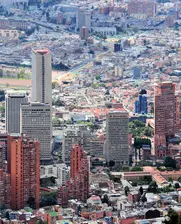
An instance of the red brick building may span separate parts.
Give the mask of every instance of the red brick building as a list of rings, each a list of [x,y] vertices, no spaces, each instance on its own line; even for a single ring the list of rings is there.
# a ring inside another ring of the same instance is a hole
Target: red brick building
[[[11,188],[10,179],[10,175],[5,172],[1,169],[0,170],[0,206],[2,206],[2,205],[8,208],[10,208],[11,196]]]
[[[169,154],[169,152],[167,146],[167,139],[175,136],[176,128],[178,122],[177,121],[177,116],[178,118],[176,111],[177,106],[177,102],[175,94],[175,84],[174,84],[170,82],[165,82],[158,84],[155,86],[154,101],[154,118],[155,122],[154,127],[154,140],[155,154],[158,158],[162,158]]]
[[[147,0],[133,0],[128,3],[128,13],[131,14],[143,14],[149,17],[154,17],[156,15],[157,11],[157,3],[153,1]]]
[[[39,206],[39,201],[40,179],[40,175],[39,171],[40,163],[40,146],[39,142],[31,140],[23,135],[19,136],[9,135],[8,138],[8,172],[10,175],[11,187],[12,185],[11,194],[11,209],[19,209],[24,208],[27,204],[28,199],[31,197],[35,198],[36,204],[36,208],[40,207]]]
[[[75,145],[72,147],[71,154],[71,165],[70,176],[70,180],[68,181],[62,186],[58,189],[57,194],[57,203],[62,206],[66,206],[68,204],[68,200],[71,199],[76,199],[81,201],[86,202],[89,192],[89,162],[87,157],[80,145]]]

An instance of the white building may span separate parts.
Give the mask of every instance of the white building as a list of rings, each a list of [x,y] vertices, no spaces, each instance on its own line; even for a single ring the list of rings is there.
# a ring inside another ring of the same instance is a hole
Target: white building
[[[23,103],[27,103],[28,101],[28,96],[26,92],[24,91],[8,91],[5,97],[5,114],[6,128],[6,132],[9,133],[20,133],[20,105]]]
[[[91,113],[85,113],[77,112],[73,112],[71,113],[71,117],[75,122],[82,121],[87,121],[94,122],[95,120],[95,116]]]
[[[116,165],[128,165],[129,157],[129,153],[128,134],[128,128],[129,116],[128,112],[123,109],[124,110],[118,111],[110,111],[107,113],[106,120],[106,133],[105,154],[105,158],[106,158],[108,162],[112,160],[115,161]]]
[[[51,52],[47,49],[43,49],[41,50],[33,50],[32,53],[32,100],[33,102],[37,102],[44,103],[52,105],[52,71]]]
[[[11,5],[15,3],[27,3],[28,5],[28,0],[0,0],[0,5],[6,6]]]
[[[116,35],[117,33],[116,28],[114,27],[92,27],[92,28],[94,32],[102,34],[103,36],[112,35]]]
[[[56,182],[57,186],[61,186],[69,179],[70,175],[70,167],[67,167],[66,164],[56,164],[52,165],[45,165],[47,166],[41,165],[40,168],[40,179],[54,177],[56,178]]]
[[[49,104],[44,104],[36,102],[32,102],[34,103],[24,104],[21,105],[20,116],[20,132],[27,135],[32,138],[40,141],[40,156],[41,164],[47,164],[51,159],[51,141],[52,137],[51,122],[51,112],[50,114],[51,109]]]

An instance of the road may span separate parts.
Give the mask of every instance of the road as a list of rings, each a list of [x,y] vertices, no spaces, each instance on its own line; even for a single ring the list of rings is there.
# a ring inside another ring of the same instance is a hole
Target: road
[[[109,52],[111,51],[105,51],[107,52],[103,52],[97,55],[96,56],[96,57],[91,59],[87,59],[80,64],[66,72],[67,73],[62,74],[59,75],[54,77],[52,80],[55,81],[57,81],[61,78],[63,77],[61,76],[66,77],[66,74],[68,75],[68,74],[72,73],[76,75],[77,75],[77,74],[79,71],[87,66],[88,66],[89,63],[94,62],[95,58],[101,58],[107,54],[111,53]]]

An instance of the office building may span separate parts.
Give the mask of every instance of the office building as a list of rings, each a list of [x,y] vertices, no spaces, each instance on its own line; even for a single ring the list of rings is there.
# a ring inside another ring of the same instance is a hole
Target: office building
[[[23,103],[27,103],[28,101],[28,97],[26,92],[22,91],[21,92],[15,91],[8,91],[5,97],[5,112],[6,128],[6,132],[9,133],[20,133],[20,105]]]
[[[114,46],[114,52],[120,52],[122,50],[121,43],[115,43]]]
[[[21,133],[28,135],[30,138],[38,140],[40,143],[40,156],[41,164],[46,164],[50,162],[51,158],[51,140],[52,136],[51,123],[51,112],[50,114],[51,109],[49,104],[44,104],[36,102],[32,102],[32,103],[21,105],[20,118],[21,116],[20,123],[20,127]]]
[[[32,100],[33,102],[37,102],[44,103],[52,105],[52,67],[51,62],[52,64],[51,57],[51,52],[47,49],[44,49],[40,50],[33,50],[32,53]]]
[[[139,79],[141,78],[141,69],[138,67],[134,67],[133,70],[133,79],[136,79],[134,80]]]
[[[144,94],[139,94],[138,98],[139,99],[135,101],[134,106],[134,113],[142,114],[146,114],[148,113],[148,109],[147,96],[143,95]]]
[[[90,149],[89,153],[90,151],[90,156],[101,157],[103,157],[104,143],[104,139],[98,139],[94,138],[96,139],[91,139],[90,142]]]
[[[129,117],[128,112],[123,109],[121,110],[111,110],[107,113],[106,118],[106,135],[105,152],[104,152],[106,160],[109,162],[110,161],[115,161],[115,165],[124,166],[124,165],[128,165],[129,155],[128,131],[128,127]]]
[[[40,146],[39,142],[34,140],[30,140],[29,138],[22,135],[14,135],[8,135],[8,172],[10,175],[12,189],[11,190],[11,208],[16,210],[24,208],[27,204],[28,199],[32,196],[35,200],[35,208],[39,208],[40,185],[40,175],[39,170],[40,164],[39,160]]]
[[[117,66],[119,65],[115,66],[115,76],[118,77],[123,78],[123,69],[119,66]]]
[[[91,28],[91,13],[83,9],[78,8],[80,9],[77,10],[76,19],[76,28],[79,29],[85,26],[89,31]]]
[[[128,13],[131,15],[137,14],[140,15],[146,15],[148,17],[152,17],[156,16],[157,10],[157,3],[155,1],[149,0],[131,0],[128,4]]]
[[[70,165],[70,158],[71,160],[70,154],[72,146],[72,145],[77,144],[78,144],[83,147],[86,151],[88,151],[90,147],[90,141],[93,135],[92,134],[85,126],[75,126],[71,128],[66,130],[63,132],[62,145],[62,159],[65,164]]]
[[[5,206],[5,208],[11,208],[11,181],[10,181],[11,179],[9,174],[4,171],[4,170],[0,168],[0,209],[1,207],[1,206]]]
[[[89,161],[83,149],[80,145],[75,145],[72,147],[71,156],[71,165],[70,176],[70,180],[68,181],[62,186],[57,190],[57,203],[62,206],[66,206],[68,204],[68,200],[72,199],[76,199],[81,201],[85,203],[88,198],[89,194]]]
[[[160,83],[155,86],[154,99],[154,139],[155,155],[162,158],[168,154],[169,153],[167,147],[167,140],[175,136],[176,126],[177,122],[176,121],[177,116],[176,111],[176,107],[175,84],[174,84],[170,82],[162,82],[164,83]]]
[[[63,133],[62,146],[62,158],[63,162],[67,164],[68,165],[70,165],[70,156],[71,148],[73,144],[81,144],[79,145],[83,146],[83,133],[78,129],[70,129],[72,130],[67,130]]]
[[[85,21],[84,26],[88,28],[88,30],[91,30],[91,13],[87,11],[84,13],[84,15]]]
[[[65,165],[67,164],[62,163],[61,164],[45,165],[46,166],[42,165],[40,167],[40,179],[54,177],[56,182],[57,186],[61,186],[67,182],[69,180],[70,176],[70,168]]]
[[[172,16],[167,16],[165,19],[165,26],[169,27],[173,27],[175,22],[174,19],[174,17]]]
[[[87,40],[89,36],[89,32],[88,28],[83,26],[84,27],[80,28],[80,38],[83,40]]]

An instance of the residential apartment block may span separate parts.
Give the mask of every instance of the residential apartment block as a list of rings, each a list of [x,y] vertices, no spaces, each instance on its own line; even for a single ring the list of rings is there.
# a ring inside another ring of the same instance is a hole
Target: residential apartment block
[[[35,200],[35,207],[37,208],[39,207],[40,185],[40,174],[39,172],[40,160],[39,156],[40,152],[40,145],[38,141],[31,140],[23,135],[8,135],[8,173],[10,174],[11,186],[12,186],[11,191],[11,208],[16,210],[17,209],[21,209],[25,207],[30,197],[33,197]]]

